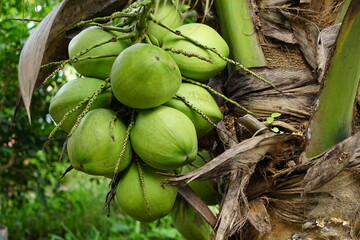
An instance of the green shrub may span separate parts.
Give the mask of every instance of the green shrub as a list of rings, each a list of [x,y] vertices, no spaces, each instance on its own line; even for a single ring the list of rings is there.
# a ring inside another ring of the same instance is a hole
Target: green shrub
[[[76,240],[89,239],[93,240],[106,239],[127,239],[131,240],[140,239],[182,239],[181,235],[172,225],[171,220],[168,216],[157,221],[147,224],[138,222],[129,217],[122,214],[118,208],[112,208],[110,217],[107,216],[104,206],[105,197],[108,190],[108,184],[109,180],[101,177],[94,178],[80,172],[72,171],[65,178],[57,192],[49,192],[42,201],[35,193],[30,193],[26,195],[27,200],[18,208],[16,208],[17,204],[12,200],[0,203],[0,219],[9,229],[9,239],[28,239]]]

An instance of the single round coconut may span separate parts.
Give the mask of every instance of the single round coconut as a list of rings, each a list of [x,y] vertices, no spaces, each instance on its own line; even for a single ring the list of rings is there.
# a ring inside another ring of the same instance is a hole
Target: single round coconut
[[[111,84],[114,95],[120,102],[129,107],[140,109],[152,108],[161,105],[173,97],[180,87],[181,83],[181,75],[177,65],[171,57],[163,50],[157,46],[141,43],[133,45],[121,52],[114,62],[111,73]]]
[[[171,1],[165,0],[156,0],[153,12],[154,17],[163,24],[171,28],[175,28],[181,25],[182,21],[182,18],[177,6],[172,3]],[[160,26],[152,21],[149,21],[148,29],[147,29],[150,36],[154,37],[158,40],[156,41],[162,42],[163,39],[165,35],[169,33],[170,32],[166,29]]]
[[[93,175],[99,175],[108,177],[112,177],[112,175],[125,169],[130,163],[132,156],[130,141],[127,142],[124,154],[120,160],[117,171],[116,168],[125,138],[127,128],[121,119],[117,118],[115,112],[109,109],[104,109],[100,108],[88,112],[81,121],[80,124],[68,141],[67,148],[68,153],[72,166],[77,170]]]
[[[187,102],[191,104],[194,108],[198,110],[207,116],[212,122],[216,124],[221,120],[223,116],[216,102],[210,93],[205,89],[199,86],[193,84],[187,83],[182,83],[180,88],[176,95],[178,95],[185,98]],[[164,105],[169,106],[175,108],[180,111],[187,115],[192,121],[196,129],[198,137],[202,137],[203,136],[210,131],[214,127],[206,119],[193,109],[187,105],[184,101],[175,97],[165,103]]]
[[[170,213],[176,199],[177,191],[177,187],[165,186],[160,185],[166,180],[165,176],[158,174],[156,170],[144,164],[133,162],[122,178],[121,178],[116,191],[116,199],[122,210],[127,214],[137,220],[143,222],[150,222],[161,218]]]
[[[127,40],[115,40],[92,49],[86,53],[80,56],[76,57],[77,61],[73,62],[73,66],[80,74],[84,76],[97,78],[104,79],[109,77],[110,75],[112,65],[116,58],[118,54],[130,45],[130,42]],[[71,40],[69,44],[68,49],[69,57],[72,58],[78,54],[96,45],[107,41],[111,39],[115,39],[118,35],[117,33],[106,31],[100,27],[90,27],[82,31]],[[93,59],[85,59],[90,57]]]
[[[66,113],[67,113],[79,104],[80,102],[88,97],[90,97],[99,90],[104,83],[104,81],[98,79],[92,78],[78,78],[70,81],[63,85],[56,94],[51,100],[49,108],[49,112],[53,120],[58,124],[62,119]],[[90,109],[102,108],[106,108],[110,105],[112,94],[110,88],[99,95],[93,103]],[[77,120],[78,117],[85,108],[87,103],[87,102],[82,104],[80,108],[76,111],[72,113],[68,116],[64,122],[61,127],[64,131],[69,132]]]
[[[136,154],[145,162],[152,167],[161,170],[169,170],[178,168],[191,162],[195,159],[197,151],[197,139],[195,127],[187,116],[181,112],[173,108],[164,106],[159,107],[139,112],[135,120],[135,124],[131,131],[130,135],[131,143]]]
[[[183,75],[189,78],[200,81],[206,81],[220,72],[226,67],[226,61],[222,59],[216,54],[209,50],[204,49],[187,40],[183,37],[175,34],[167,34],[164,38],[163,43],[163,47],[177,50],[204,58],[211,62],[205,61],[196,57],[191,57],[169,51],[169,55],[174,59]],[[188,24],[182,25],[174,30],[181,32],[184,35],[210,48],[214,48],[217,52],[226,57],[229,55],[229,47],[223,38],[214,29],[207,25],[199,23],[192,23]]]

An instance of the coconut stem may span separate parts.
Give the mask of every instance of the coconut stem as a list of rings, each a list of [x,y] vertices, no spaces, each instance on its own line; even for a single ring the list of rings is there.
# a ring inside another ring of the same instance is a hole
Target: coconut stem
[[[138,159],[135,159],[136,164],[138,169],[140,182],[142,190],[144,195],[144,199],[147,209],[148,214],[151,216],[150,204],[147,197],[146,187],[145,184],[144,177],[140,162]]]
[[[352,1],[345,16],[327,69],[323,87],[318,101],[318,105],[309,125],[307,135],[309,139],[307,145],[305,152],[307,157],[311,158],[321,154],[331,147],[342,141],[352,134],[352,123],[354,119],[354,104],[357,99],[357,93],[360,77],[360,47],[359,43],[360,33],[360,1]]]
[[[49,139],[53,138],[55,134],[61,127],[67,118],[72,114],[81,108],[82,105],[91,99],[93,95],[92,95],[85,98],[81,101],[73,108],[66,113],[61,120],[55,127],[51,132],[48,137]]]
[[[74,133],[78,126],[79,126],[80,122],[84,116],[88,113],[91,107],[96,99],[102,92],[107,86],[107,85],[110,81],[110,78],[107,78],[104,82],[104,83],[98,91],[94,93],[92,97],[89,100],[85,108],[82,112],[78,117],[76,122],[69,133],[68,136],[70,136]]]
[[[124,141],[123,142],[121,151],[119,155],[119,157],[114,170],[114,174],[113,179],[115,178],[115,174],[118,172],[119,166],[125,152],[129,138],[132,127],[133,129],[134,123],[134,113],[135,111],[133,109],[131,117],[131,122],[127,128],[125,135]]]
[[[86,59],[80,59],[78,58],[87,53],[93,49],[101,46],[108,43],[113,42],[120,40],[123,40],[132,38],[136,36],[136,33],[130,33],[130,34],[122,36],[114,37],[105,41],[101,42],[90,47],[78,53],[73,57],[69,59],[62,62],[59,67],[46,78],[42,84],[41,87],[45,85],[49,82],[51,78],[55,76],[60,70],[64,68],[64,66],[68,63],[72,63],[84,60]],[[44,65],[47,66],[47,65],[51,66],[50,64]],[[95,58],[97,57],[93,57],[91,58]],[[58,63],[60,62],[55,62]]]
[[[118,116],[114,115],[110,122],[110,136],[113,142],[115,142],[116,138],[115,140],[114,127],[115,123],[117,119],[117,117]]]
[[[351,2],[353,1],[351,0],[344,0],[342,3],[340,12],[339,12],[337,17],[335,21],[335,23],[342,23],[345,17],[347,11],[349,7]]]
[[[55,62],[51,62],[47,64],[42,65],[41,68],[45,68],[57,65],[64,64],[64,65],[70,62],[70,60],[72,63],[86,60],[95,59],[99,59],[109,57],[116,57],[119,55],[102,55],[100,56],[88,56],[83,58],[79,58],[72,60],[72,62],[70,59],[66,60],[59,61]],[[65,66],[61,66],[60,68],[59,66],[59,70],[63,68]]]
[[[96,26],[100,27],[105,30],[109,31],[113,31],[125,33],[128,33],[133,31],[133,28],[132,27],[124,28],[113,26],[104,26],[103,24],[95,23],[90,23],[89,26]]]
[[[74,62],[78,61],[77,59],[81,56],[96,48],[108,43],[112,42],[116,42],[116,41],[128,39],[132,38],[136,36],[136,33],[132,32],[134,33],[132,33],[125,35],[114,37],[104,41],[96,44],[78,53],[73,57],[70,59],[68,59],[72,62]]]
[[[87,25],[90,23],[95,22],[105,22],[109,21],[113,19],[125,17],[136,17],[139,15],[136,13],[131,13],[132,10],[139,7],[148,5],[149,4],[153,1],[149,0],[148,0],[146,1],[136,2],[132,4],[127,8],[121,11],[113,13],[112,15],[104,17],[99,17],[84,21],[82,21],[72,27],[73,28],[75,28]]]
[[[109,218],[110,214],[110,204],[112,200],[113,200],[116,193],[116,189],[122,175],[122,173],[117,173],[116,175],[115,173],[114,179],[111,180],[109,184],[110,190],[107,194],[106,197],[105,201],[104,208],[107,208],[107,215]]]
[[[251,1],[245,0],[215,0],[214,2],[222,34],[229,46],[231,58],[241,63],[247,67],[266,66],[266,60],[257,37],[251,14],[249,3]]]
[[[233,138],[233,137],[222,129],[217,126],[207,115],[194,106],[193,106],[191,102],[190,102],[183,96],[177,94],[176,97],[180,99],[190,108],[197,113],[203,117],[206,121],[217,129],[221,131],[228,136],[233,140],[236,142],[238,141]]]
[[[190,102],[183,96],[176,94],[175,96],[180,99],[189,107],[194,111],[201,115],[207,122],[216,128],[217,126],[207,115],[194,106],[193,106],[191,102]]]
[[[85,98],[81,101],[73,108],[66,113],[61,120],[55,127],[51,132],[48,137],[48,139],[51,139],[60,128],[69,116],[80,109],[83,104],[89,101],[89,102],[86,107],[88,107],[88,106],[91,100],[92,101],[90,106],[89,106],[89,110],[92,105],[93,101],[96,100],[97,96],[103,92],[107,87],[110,80],[109,79],[106,79],[104,83],[97,92],[92,95]],[[85,107],[85,109],[84,112],[86,109]],[[85,115],[87,112],[84,114]]]
[[[109,205],[114,198],[114,197],[116,193],[116,189],[120,179],[121,173],[118,173],[118,169],[121,161],[125,152],[127,143],[128,143],[131,130],[134,124],[134,118],[135,110],[133,110],[132,113],[131,118],[131,122],[128,126],[126,131],[125,136],[123,143],[122,148],[120,152],[119,157],[114,170],[114,174],[111,180],[109,185],[110,187],[111,188],[106,197],[105,206],[108,210],[108,216],[110,216],[110,209]],[[117,116],[114,121],[111,122],[114,122],[117,120]]]
[[[235,101],[230,99],[224,95],[218,92],[214,89],[207,85],[191,79],[183,77],[182,79],[186,81],[204,88],[211,92],[213,94],[220,97],[226,101],[236,106],[247,113],[255,116],[255,113],[254,113],[242,106],[238,103]]]
[[[145,38],[145,42],[148,44],[153,45],[155,45],[147,34],[146,34],[144,38]]]
[[[152,8],[153,4],[153,1],[150,2],[152,3],[142,6],[143,10],[142,10],[136,25],[137,35],[136,40],[135,38],[134,43],[137,43],[142,42],[143,39],[147,36],[146,32],[148,25],[148,17]]]
[[[66,148],[68,140],[73,134],[79,125],[82,119],[89,111],[93,103],[96,99],[102,92],[107,86],[110,80],[110,78],[107,78],[104,82],[104,83],[98,91],[92,95],[93,96],[89,99],[88,103],[85,108],[82,112],[78,117],[76,122],[68,134],[65,141],[64,141],[60,155],[59,160],[59,162],[62,158]],[[56,128],[53,131],[55,135],[55,133],[54,131]]]
[[[40,88],[47,84],[50,80],[51,79],[57,74],[64,68],[66,64],[70,63],[70,59],[64,61],[59,65],[61,66],[59,66],[47,77],[45,79],[41,85]]]
[[[75,25],[71,28],[69,29],[72,29],[85,26],[90,25],[97,22],[105,22],[109,21],[113,19],[125,17],[138,17],[138,14],[136,13],[127,13],[129,12],[128,9],[123,10],[125,11],[117,12],[113,13],[111,16],[101,17],[99,17],[84,21],[82,21]]]
[[[63,61],[51,62],[47,64],[45,64],[40,67],[41,69],[44,68],[51,67],[52,66],[59,65],[68,60],[61,60]]]
[[[166,51],[170,51],[176,54],[181,54],[187,57],[192,58],[190,57],[195,57],[199,59],[207,62],[212,63],[210,59],[205,58],[193,53],[189,53],[183,50],[179,49],[167,48],[162,48]]]
[[[88,60],[98,59],[110,57],[115,57],[119,56],[117,55],[112,54],[114,55],[109,55],[93,56],[89,56],[82,58],[78,58],[73,60],[72,63],[83,61]]]
[[[214,53],[219,56],[219,57],[225,61],[238,67],[244,71],[252,75],[256,78],[271,86],[279,92],[282,93],[282,91],[277,88],[276,85],[260,76],[246,67],[240,63],[224,56],[218,52],[217,52],[215,48],[211,48],[203,44],[202,44],[195,40],[184,35],[179,31],[176,31],[169,27],[163,24],[154,17],[154,15],[150,14],[150,20],[162,27],[166,29],[172,33],[182,37],[188,41],[201,48],[206,49]]]
[[[205,164],[209,162],[209,161],[204,158],[201,154],[200,155],[198,151],[197,155]]]
[[[60,153],[59,160],[57,161],[61,161],[64,155],[67,144],[69,137],[69,135],[68,135],[65,140],[62,146],[62,148]]]

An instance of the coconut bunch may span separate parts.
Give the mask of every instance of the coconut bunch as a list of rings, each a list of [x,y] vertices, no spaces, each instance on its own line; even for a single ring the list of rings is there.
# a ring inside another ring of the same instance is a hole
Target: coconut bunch
[[[40,24],[24,46],[19,63],[19,81],[25,106],[30,118],[30,105],[33,89],[48,81],[67,63],[71,63],[82,76],[64,85],[52,102],[50,112],[57,124],[50,138],[59,128],[68,132],[68,152],[73,168],[91,174],[112,178],[106,201],[107,207],[114,197],[126,213],[141,221],[152,221],[170,212],[174,225],[187,239],[207,239],[215,233],[215,239],[253,239],[344,238],[359,239],[359,159],[358,150],[359,134],[344,138],[359,129],[359,97],[354,114],[352,108],[358,83],[357,51],[359,15],[358,1],[314,1],[295,3],[291,1],[267,1],[248,5],[246,1],[215,1],[213,8],[208,0],[194,2],[194,6],[183,6],[187,1],[163,1],[147,0],[130,3],[125,1],[79,2],[69,0],[63,2]],[[202,18],[208,25],[219,26],[230,48],[231,59],[227,58],[229,50],[207,25],[192,23],[188,16],[196,21]],[[221,185],[221,210],[215,217],[206,205],[216,203],[218,192],[213,183],[214,178]],[[65,35],[85,28],[74,38],[69,46],[69,60],[63,47],[68,47]],[[216,99],[218,103],[231,103],[222,106],[222,114],[218,114],[218,107],[210,107],[213,99],[210,93],[222,97]],[[219,74],[227,62],[240,69],[228,74]],[[90,34],[77,47],[76,40],[94,30],[102,34]],[[318,148],[319,154],[309,154],[309,146]],[[316,135],[323,137],[319,143],[309,141]],[[201,148],[212,149],[215,158],[208,152],[202,152]],[[208,134],[215,124],[218,134]],[[335,68],[340,75],[328,73]],[[333,147],[325,151],[325,142]],[[356,125],[351,132],[351,121]],[[343,21],[342,27],[334,22]],[[205,98],[201,91],[211,96]],[[51,75],[47,74],[60,65]],[[344,17],[348,8],[352,11]],[[213,89],[221,89],[223,95]]]
[[[210,132],[223,117],[219,107],[206,86],[208,80],[221,72],[228,63],[224,60],[229,54],[229,49],[226,43],[218,33],[208,25],[197,23],[182,24],[183,20],[178,7],[167,1],[148,2],[147,6],[142,2],[133,4],[128,13],[139,17],[114,20],[110,25],[88,27],[73,37],[68,46],[68,52],[72,65],[80,76],[64,84],[52,99],[49,109],[50,114],[56,125],[55,131],[60,129],[68,133],[67,152],[73,169],[92,175],[112,178],[112,194],[123,211],[138,221],[149,222],[161,218],[170,213],[174,206],[178,190],[176,186],[163,186],[168,174],[181,174],[189,172],[205,164],[213,158],[211,152],[199,150],[198,140]],[[210,206],[218,203],[217,192],[213,181],[193,181],[190,186],[198,196]],[[188,221],[185,215],[195,215],[195,210],[187,206],[176,209],[186,209],[189,214],[177,213],[174,222]],[[142,19],[146,19],[145,28],[141,28]],[[204,231],[211,231],[207,222]],[[139,38],[138,30],[145,37]]]

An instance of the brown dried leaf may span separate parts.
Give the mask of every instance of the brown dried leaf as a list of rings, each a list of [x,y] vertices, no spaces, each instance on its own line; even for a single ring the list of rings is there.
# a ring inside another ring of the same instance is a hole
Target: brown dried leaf
[[[263,233],[271,231],[271,229],[270,216],[269,216],[266,208],[264,202],[259,198],[257,198],[249,202],[249,206],[248,219],[251,224],[255,227],[255,229],[261,233]]]
[[[331,0],[311,0],[311,2],[309,5],[310,10],[311,10],[315,13],[314,16],[314,21],[322,28],[327,27],[334,23],[334,22],[337,17],[339,10],[340,12],[341,6],[347,1]]]
[[[286,11],[280,11],[287,19],[293,31],[295,37],[305,58],[309,64],[313,69],[317,69],[317,42],[318,36],[320,31],[317,25],[313,22],[298,15],[296,15]]]
[[[267,150],[271,149],[271,152],[281,151],[284,147],[284,143],[293,140],[298,140],[302,139],[298,135],[284,134],[276,134],[271,132],[245,140],[237,144],[216,157],[208,163],[194,171],[173,179],[168,179],[173,183],[186,181],[187,183],[196,179],[203,180],[217,178],[226,175],[231,172],[235,172],[240,171],[245,172],[255,166],[258,161],[262,160]]]
[[[323,8],[325,0],[311,0],[310,7],[313,10],[317,12],[318,12]]]
[[[32,96],[36,82],[38,73],[42,62],[44,52],[46,47],[47,39],[53,23],[58,13],[62,8],[65,5],[66,1],[64,1],[53,10],[37,27],[26,42],[21,53],[19,63],[18,72],[20,88],[21,93],[25,107],[29,117],[29,121],[31,121],[30,112],[30,107]]]
[[[268,7],[277,7],[286,6],[293,5],[294,3],[294,1],[292,0],[269,0],[265,1],[265,6]]]
[[[61,60],[67,58],[67,47],[69,40],[65,38],[66,30],[79,21],[96,16],[110,13],[127,3],[125,1],[107,0],[101,0],[97,1],[89,0],[80,1],[74,0],[64,0],[37,26],[26,42],[20,56],[18,72],[20,88],[23,101],[30,121],[30,107],[33,91],[40,86],[44,79],[45,75],[49,74],[49,69],[42,70],[39,75],[41,65],[49,62]]]
[[[360,140],[360,132],[357,133],[334,146],[323,154],[310,160],[316,162],[313,166],[309,168],[304,178],[303,182],[304,192],[305,194],[318,188],[327,183],[339,174],[350,163],[354,161],[360,157],[360,149],[358,144]]]
[[[322,82],[324,77],[325,71],[329,64],[329,54],[336,41],[339,32],[341,27],[341,23],[340,23],[324,29],[320,32],[318,40],[318,55],[317,53],[318,68],[317,70],[319,74],[318,80],[320,83]]]
[[[254,164],[248,169],[244,171],[235,172],[230,174],[230,179],[227,185],[228,190],[223,198],[221,212],[220,210],[218,221],[218,226],[216,236],[216,240],[228,239],[229,236],[231,236],[240,230],[244,225],[249,216],[248,213],[250,210],[250,206],[248,202],[247,198],[245,194],[245,190],[249,183],[249,181],[255,170],[256,165]],[[258,150],[259,154],[258,161],[260,161],[266,153],[268,149],[262,148]]]
[[[248,114],[247,114],[244,116],[236,119],[236,122],[240,123],[242,125],[252,134],[259,133],[263,132],[263,133],[272,131],[262,122],[261,122],[253,116]]]
[[[216,219],[214,215],[203,200],[189,187],[189,186],[185,185],[179,187],[179,194],[197,211],[207,222],[211,226],[214,228],[216,223]]]
[[[222,119],[217,125],[217,130],[219,138],[223,144],[226,150],[237,144],[238,142],[236,135],[232,134],[226,129],[226,125],[224,121]]]
[[[256,164],[263,159],[267,152],[271,150],[275,152],[277,148],[273,146],[280,143],[282,147],[284,142],[295,138],[297,138],[291,135],[277,135],[273,133],[270,133],[257,137],[246,140],[239,144],[233,145],[231,149],[228,150],[202,167],[181,177],[174,179],[169,179],[172,181],[182,181],[188,179],[190,180],[199,179],[213,178],[226,175],[230,172],[230,178],[227,184],[227,190],[223,198],[221,212],[220,210],[217,226],[216,240],[220,240],[227,239],[241,228],[245,223],[247,219],[247,216],[242,214],[241,208],[244,207],[244,211],[248,211],[249,207],[245,191],[248,185],[250,179],[255,170]],[[209,216],[203,208],[201,208],[201,202],[194,205],[194,207],[198,207],[197,211],[204,216]]]
[[[292,44],[296,44],[297,43],[297,39],[295,38],[294,34],[289,25],[290,24],[286,24],[286,18],[277,10],[270,9],[269,11],[260,11],[259,15],[261,22],[261,31],[264,35],[284,42]]]
[[[290,90],[310,85],[315,82],[314,77],[308,69],[304,68],[297,68],[275,67],[255,67],[249,69],[275,84],[279,90],[283,91]],[[259,80],[253,76],[241,70],[238,70],[229,78],[225,84],[225,95],[234,99],[239,98],[243,98],[252,95],[254,96],[259,95],[270,95],[281,94],[272,87],[265,83]]]
[[[241,212],[241,206],[239,202],[240,194],[241,190],[239,186],[239,182],[241,178],[240,172],[236,172],[231,174],[228,184],[228,189],[223,199],[224,199],[221,205],[222,207],[219,215],[217,227],[215,240],[225,240],[240,228],[242,227],[245,222],[245,220]]]
[[[279,40],[286,43],[295,44],[298,42],[294,35],[292,31],[279,25],[266,21],[265,20],[262,24],[262,33],[266,36]]]
[[[289,115],[298,118],[309,119],[319,87],[312,73],[307,68],[261,67],[258,68],[251,68],[252,71],[274,83],[285,95],[278,92],[268,85],[260,81],[251,75],[240,70],[233,74],[227,81],[224,87],[226,96],[238,101],[242,105],[248,108],[248,109],[256,114],[263,116],[269,116],[271,113],[276,112]],[[237,111],[234,107],[233,111]]]

